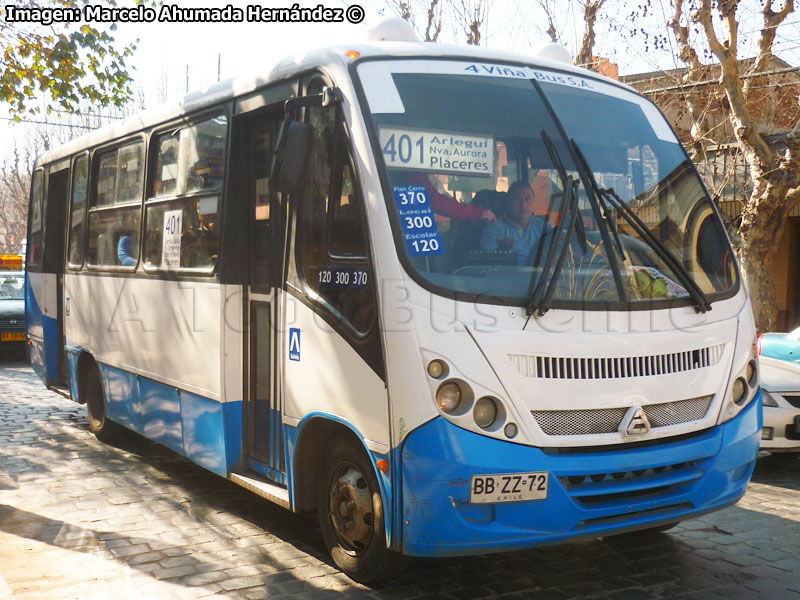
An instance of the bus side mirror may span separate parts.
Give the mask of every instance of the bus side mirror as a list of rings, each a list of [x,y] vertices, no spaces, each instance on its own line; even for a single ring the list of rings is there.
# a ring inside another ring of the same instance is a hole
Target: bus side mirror
[[[270,172],[270,180],[273,184],[273,189],[282,193],[294,193],[299,189],[307,164],[311,147],[312,137],[312,126],[298,121],[287,120],[282,123],[279,131]]]

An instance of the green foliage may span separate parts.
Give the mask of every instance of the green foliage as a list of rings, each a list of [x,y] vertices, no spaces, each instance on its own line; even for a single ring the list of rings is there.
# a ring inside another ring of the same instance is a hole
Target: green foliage
[[[110,32],[96,28],[93,23],[79,22],[55,23],[47,26],[36,23],[7,22],[5,10],[0,7],[0,102],[8,104],[15,119],[19,120],[21,114],[41,112],[31,101],[42,96],[46,99],[46,112],[59,108],[72,112],[77,110],[79,102],[84,99],[96,105],[121,107],[131,99],[129,84],[131,79],[126,62],[136,48],[134,44],[119,48]],[[16,8],[49,9],[58,8],[83,9],[87,4],[116,6],[116,0],[30,0],[15,3]],[[113,31],[117,27],[112,24],[109,29]]]
[[[657,277],[655,278],[644,270],[637,270],[634,273],[637,290],[641,298],[646,299],[664,297],[668,291],[664,277]]]

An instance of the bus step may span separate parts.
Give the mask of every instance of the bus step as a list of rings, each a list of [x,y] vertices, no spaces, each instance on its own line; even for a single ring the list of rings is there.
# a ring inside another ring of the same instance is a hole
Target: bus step
[[[71,393],[68,387],[65,387],[53,385],[48,385],[48,389],[54,392],[59,394],[65,398],[71,400],[72,398]]]
[[[269,500],[285,508],[290,509],[288,491],[286,488],[280,486],[263,478],[238,472],[231,472],[228,477],[229,480],[260,496]]]

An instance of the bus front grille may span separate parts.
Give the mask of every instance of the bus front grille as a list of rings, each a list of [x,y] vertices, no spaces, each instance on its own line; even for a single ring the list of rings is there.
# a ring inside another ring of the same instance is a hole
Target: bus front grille
[[[615,433],[617,431],[629,407],[620,407],[616,408],[575,410],[551,410],[531,411],[532,416],[545,434],[567,436]],[[682,424],[703,419],[707,413],[713,399],[713,394],[690,399],[642,406],[652,429],[656,428]]]
[[[573,500],[579,505],[585,508],[612,507],[621,502],[627,505],[649,501],[667,494],[674,495],[701,478],[704,472],[703,461],[693,460],[684,462],[631,471],[559,476],[559,480]]]
[[[532,378],[559,379],[609,379],[656,376],[678,373],[709,367],[717,363],[722,358],[724,343],[718,345],[687,351],[656,355],[619,357],[586,358],[508,354],[510,361],[521,375]]]
[[[687,502],[672,505],[633,512],[626,512],[622,514],[596,518],[587,519],[577,524],[577,528],[584,528],[594,526],[604,526],[613,525],[618,523],[622,524],[630,522],[631,519],[645,516],[653,518],[660,517],[668,518],[674,515],[677,517],[683,512],[695,508],[694,504]]]

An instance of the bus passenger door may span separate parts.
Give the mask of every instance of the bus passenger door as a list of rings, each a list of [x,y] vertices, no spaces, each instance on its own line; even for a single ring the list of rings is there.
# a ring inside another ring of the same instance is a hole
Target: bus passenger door
[[[282,424],[282,388],[280,382],[280,371],[277,367],[280,317],[281,303],[281,285],[285,255],[285,219],[281,218],[278,201],[269,188],[269,170],[276,132],[284,116],[279,112],[266,112],[254,117],[240,117],[235,123],[235,144],[243,151],[241,169],[246,172],[240,189],[246,194],[249,216],[249,225],[247,250],[249,267],[245,270],[244,301],[245,343],[244,354],[245,360],[244,449],[246,467],[278,483],[285,484],[285,463]]]
[[[44,304],[42,308],[44,325],[43,332],[43,343],[48,385],[67,386],[66,361],[64,346],[63,293],[66,234],[66,219],[68,204],[69,180],[69,168],[61,168],[57,166],[48,173],[46,188],[45,239],[43,259]]]

